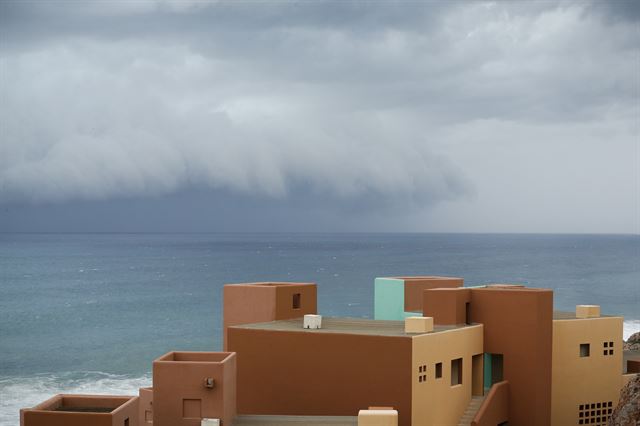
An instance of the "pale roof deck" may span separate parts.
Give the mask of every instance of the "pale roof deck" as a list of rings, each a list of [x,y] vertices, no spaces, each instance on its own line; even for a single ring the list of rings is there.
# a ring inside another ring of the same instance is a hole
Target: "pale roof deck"
[[[553,320],[565,320],[580,319],[584,319],[582,318],[577,318],[576,313],[575,311],[554,311],[553,314]],[[587,319],[609,318],[614,318],[619,317],[621,316],[613,315],[601,315],[598,317],[589,318]]]
[[[245,416],[237,416],[233,423],[233,426],[302,426],[306,425],[327,426],[357,426],[357,417],[325,416],[271,416],[247,415]]]
[[[435,325],[432,333],[405,333],[405,328],[404,321],[379,320],[350,318],[322,317],[322,329],[303,329],[303,318],[287,320],[280,320],[271,322],[237,325],[230,328],[257,329],[262,330],[285,331],[291,331],[307,333],[325,333],[348,334],[366,335],[410,337],[422,334],[428,334],[441,332],[470,327],[479,324],[465,325]]]

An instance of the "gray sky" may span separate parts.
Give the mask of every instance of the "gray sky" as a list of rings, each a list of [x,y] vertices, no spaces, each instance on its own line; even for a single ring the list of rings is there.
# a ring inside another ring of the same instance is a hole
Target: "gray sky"
[[[437,2],[253,1],[0,1],[0,231],[366,231],[583,232],[640,233],[640,1]]]

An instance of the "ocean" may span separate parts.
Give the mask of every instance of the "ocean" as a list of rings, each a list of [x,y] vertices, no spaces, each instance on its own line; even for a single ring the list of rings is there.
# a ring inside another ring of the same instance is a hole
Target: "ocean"
[[[466,286],[493,283],[518,283],[555,290],[555,309],[574,310],[576,304],[600,304],[604,314],[617,314],[625,316],[625,337],[640,329],[640,235],[399,234],[220,234],[0,234],[0,425],[18,425],[19,408],[32,405],[60,392],[136,394],[139,387],[150,385],[151,360],[170,350],[219,350],[221,346],[221,300],[223,284],[258,281],[301,281],[318,283],[319,313],[330,316],[371,317],[373,308],[373,281],[376,276],[420,275],[463,276]]]

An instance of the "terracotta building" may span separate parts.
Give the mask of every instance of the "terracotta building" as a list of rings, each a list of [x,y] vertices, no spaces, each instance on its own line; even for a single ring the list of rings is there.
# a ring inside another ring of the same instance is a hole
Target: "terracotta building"
[[[482,357],[482,325],[440,326],[426,332],[406,333],[405,322],[326,318],[320,330],[303,329],[301,320],[287,320],[229,327],[228,348],[238,354],[238,412],[244,414],[332,415],[349,416],[357,414],[360,409],[373,405],[392,406],[399,410],[399,425],[443,424],[457,423],[471,400],[473,390],[482,395],[482,363],[473,363],[474,357]]]
[[[32,408],[20,410],[20,423],[23,426],[138,426],[138,397],[94,395],[65,395],[61,394],[53,397]]]
[[[32,408],[21,410],[21,426],[146,426],[302,426],[463,426],[531,426],[605,425],[619,398],[620,389],[640,364],[640,354],[622,351],[622,317],[602,316],[598,305],[578,305],[575,312],[553,312],[553,291],[506,284],[464,288],[462,278],[426,276],[375,279],[373,319],[328,318],[317,315],[317,285],[310,283],[249,283],[224,286],[224,352],[170,352],[153,361],[153,386],[139,390],[139,397],[58,395]]]

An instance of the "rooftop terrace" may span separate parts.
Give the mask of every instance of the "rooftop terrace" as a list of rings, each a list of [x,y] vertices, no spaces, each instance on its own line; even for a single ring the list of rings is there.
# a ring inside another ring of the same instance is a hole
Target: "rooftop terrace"
[[[580,319],[584,319],[582,318],[578,318],[575,311],[554,311],[553,314],[553,320],[563,320]],[[619,317],[621,316],[611,315],[599,315],[601,316],[595,318],[612,318]],[[592,319],[594,318],[589,318]]]
[[[357,426],[357,417],[321,416],[250,416],[237,416],[232,426],[302,426],[306,425],[329,426]]]
[[[293,331],[305,333],[332,333],[387,336],[409,337],[418,335],[421,333],[405,333],[405,325],[404,321],[379,320],[348,318],[322,317],[322,329],[307,329],[303,328],[303,319],[301,318],[261,323],[248,324],[233,326],[235,328],[253,329],[283,331]],[[433,333],[448,331],[473,326],[461,324],[462,325],[435,325]]]

